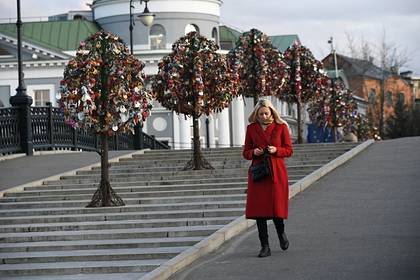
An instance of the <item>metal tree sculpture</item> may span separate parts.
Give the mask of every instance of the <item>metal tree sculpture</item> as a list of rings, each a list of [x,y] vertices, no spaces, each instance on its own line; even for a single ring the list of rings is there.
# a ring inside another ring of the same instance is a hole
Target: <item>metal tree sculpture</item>
[[[281,94],[283,86],[287,84],[288,76],[287,66],[283,61],[283,57],[276,47],[273,46],[270,39],[267,35],[256,29],[251,30],[242,34],[238,40],[235,48],[228,53],[229,64],[233,71],[238,73],[240,82],[239,87],[238,94],[247,97],[253,97],[255,105],[258,101],[259,96],[264,96],[277,95]]]
[[[134,133],[134,127],[138,124],[142,125],[144,120],[148,117],[151,107],[151,95],[145,90],[143,69],[145,65],[131,54],[120,38],[102,30],[93,35],[81,43],[75,58],[70,60],[65,69],[64,78],[61,82],[61,91],[60,105],[64,113],[66,122],[74,128],[80,128],[91,130],[100,135],[101,143],[101,182],[87,207],[120,206],[124,205],[123,201],[112,189],[109,180],[108,145],[108,137],[119,131]]]
[[[290,78],[288,82],[287,88],[279,98],[290,103],[295,103],[297,106],[298,143],[302,143],[302,118],[301,113],[303,104],[315,99],[322,95],[322,91],[326,89],[328,79],[323,70],[323,66],[321,62],[315,59],[313,55],[309,49],[297,43],[295,43],[284,52],[284,59],[290,68]]]
[[[154,95],[159,102],[166,108],[193,118],[193,140],[194,146],[193,157],[187,164],[184,169],[192,169],[196,170],[213,168],[203,157],[200,149],[199,130],[199,118],[203,113],[207,115],[213,112],[220,112],[229,105],[237,90],[237,78],[227,67],[225,57],[215,51],[219,48],[215,43],[201,36],[194,32],[190,32],[185,36],[181,38],[173,44],[171,53],[163,58],[159,63],[158,67],[159,69],[152,86]]]
[[[363,115],[359,113],[356,116],[354,122],[354,127],[355,127],[358,139],[361,141],[369,139],[380,140],[379,129],[374,124],[371,112],[369,111],[368,111],[366,116]]]
[[[309,103],[308,110],[309,116],[312,122],[316,123],[319,127],[328,127],[332,128],[332,135],[335,143],[337,139],[337,127],[350,127],[354,122],[355,117],[357,114],[357,105],[350,90],[346,89],[344,83],[339,79],[330,79],[328,83],[328,89],[315,100]]]

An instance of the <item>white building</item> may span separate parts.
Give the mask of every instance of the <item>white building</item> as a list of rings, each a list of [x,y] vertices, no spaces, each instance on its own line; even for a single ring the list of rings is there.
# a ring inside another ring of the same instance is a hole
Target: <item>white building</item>
[[[24,78],[28,95],[32,96],[34,102],[33,106],[42,106],[49,102],[57,106],[56,96],[66,63],[75,53],[80,41],[102,28],[119,36],[130,46],[129,18],[130,0],[97,0],[92,3],[92,11],[72,11],[66,14],[52,15],[48,21],[26,22],[23,18],[22,43],[22,50]],[[155,14],[154,23],[149,27],[144,26],[137,17],[144,10],[144,5],[140,5],[138,1],[133,1],[134,8],[132,10],[135,22],[133,29],[133,53],[146,64],[145,71],[146,75],[153,75],[157,73],[159,60],[171,52],[171,46],[178,38],[193,30],[216,41],[221,47],[221,52],[226,52],[233,47],[241,32],[220,24],[220,11],[223,2],[219,0],[151,0],[148,5],[151,12]],[[218,114],[202,118],[200,125],[201,142],[203,146],[218,147],[241,146],[244,142],[247,117],[253,109],[253,99],[235,99],[229,108]],[[191,148],[192,120],[164,109],[156,101],[151,117],[147,120],[143,131],[151,135],[155,135],[158,140],[166,140],[174,149]],[[17,51],[16,24],[3,22],[0,26],[0,100],[5,106],[9,106],[9,97],[14,94],[18,84],[17,76]],[[289,121],[293,136],[296,137],[296,110],[293,106],[272,98],[273,102],[285,119]],[[295,41],[300,39],[295,34],[285,36],[271,36],[272,41],[282,52]]]

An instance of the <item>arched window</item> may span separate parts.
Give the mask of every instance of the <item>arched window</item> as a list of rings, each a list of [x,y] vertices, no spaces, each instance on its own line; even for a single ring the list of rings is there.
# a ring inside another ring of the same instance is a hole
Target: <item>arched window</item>
[[[392,106],[393,102],[392,97],[392,93],[389,91],[387,91],[385,95],[385,99],[387,107],[388,106]]]
[[[185,34],[187,34],[191,32],[197,32],[195,33],[200,34],[200,32],[198,26],[194,24],[188,24],[187,26],[186,24],[185,30]]]
[[[85,20],[85,17],[84,16],[79,14],[75,14],[73,17],[73,20]]]
[[[371,89],[370,94],[369,92],[368,100],[370,104],[375,104],[376,100],[376,94],[375,89]]]
[[[163,26],[159,24],[154,24],[150,29],[150,37],[149,35],[150,41],[150,48],[153,50],[161,49],[165,49],[166,47],[166,32]]]
[[[212,30],[212,37],[213,41],[217,44],[219,44],[218,31],[216,27],[215,26]]]

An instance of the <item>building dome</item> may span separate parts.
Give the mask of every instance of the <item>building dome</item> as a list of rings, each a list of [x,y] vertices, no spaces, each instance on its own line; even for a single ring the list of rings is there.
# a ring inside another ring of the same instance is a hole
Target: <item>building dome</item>
[[[175,41],[190,31],[194,30],[208,38],[212,38],[218,42],[218,28],[220,20],[220,9],[222,2],[221,0],[150,0],[148,3],[148,8],[155,16],[152,26],[148,27],[144,26],[137,16],[143,12],[146,3],[140,4],[139,0],[132,0],[132,13],[134,21],[133,32],[133,47],[135,54],[146,50],[168,50]],[[97,0],[93,2],[92,7],[95,21],[99,23],[103,28],[119,36],[129,45],[130,36],[129,32],[130,18],[129,20],[130,8],[130,0]]]

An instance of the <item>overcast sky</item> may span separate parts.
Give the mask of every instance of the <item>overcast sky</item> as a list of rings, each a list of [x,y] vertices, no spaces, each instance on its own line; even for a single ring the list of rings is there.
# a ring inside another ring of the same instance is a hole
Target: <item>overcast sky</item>
[[[317,58],[321,59],[330,52],[330,46],[327,42],[330,36],[333,36],[337,51],[344,54],[348,53],[347,33],[357,41],[364,40],[370,42],[374,48],[380,44],[384,31],[386,35],[386,41],[390,44],[395,44],[401,51],[405,51],[410,58],[407,68],[414,71],[416,76],[420,76],[420,0],[324,0],[320,1],[308,0],[283,1],[279,0],[224,0],[221,10],[221,22],[245,32],[252,28],[256,28],[270,35],[297,34],[304,45],[310,48]],[[44,17],[54,14],[66,12],[70,10],[87,9],[86,3],[92,2],[85,0],[21,0],[22,17]],[[16,18],[16,0],[0,0],[0,18]],[[153,11],[153,0],[150,1],[149,8]]]

